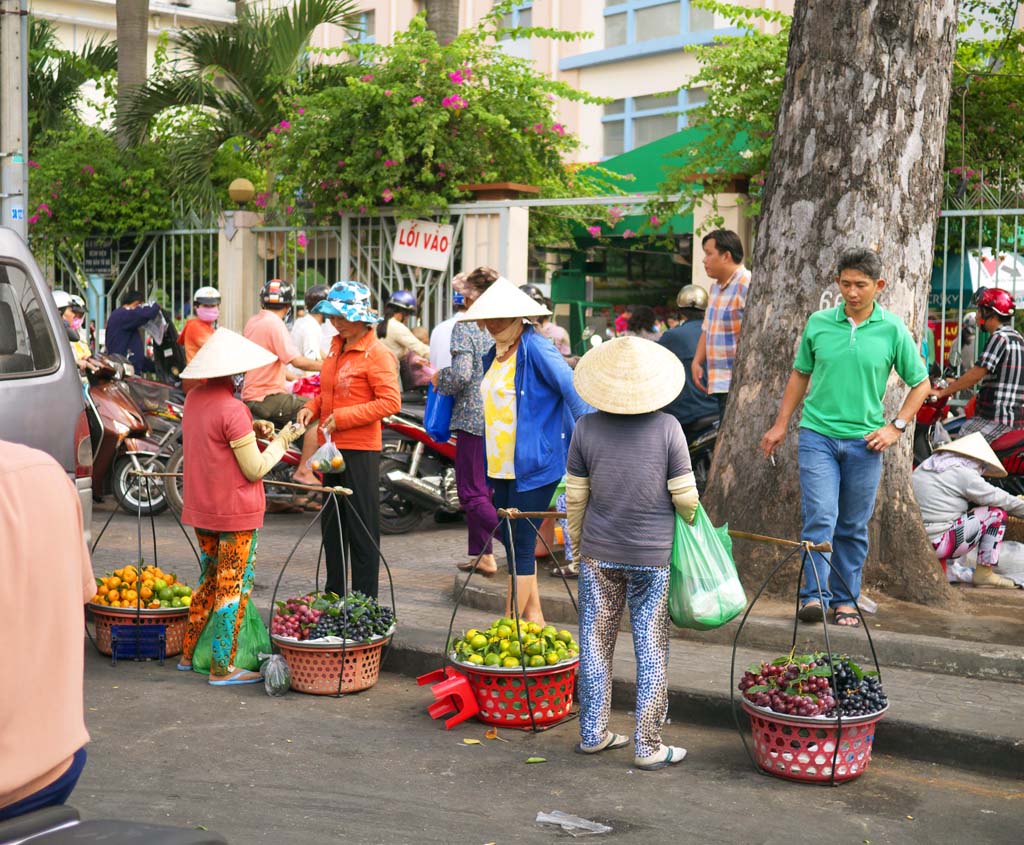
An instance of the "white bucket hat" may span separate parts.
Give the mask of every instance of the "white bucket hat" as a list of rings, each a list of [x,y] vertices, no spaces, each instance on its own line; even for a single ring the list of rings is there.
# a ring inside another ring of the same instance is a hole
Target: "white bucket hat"
[[[237,333],[223,327],[217,329],[201,348],[180,375],[184,379],[205,379],[236,375],[271,364],[278,360],[276,355]]]
[[[984,475],[992,477],[1004,477],[1008,474],[998,457],[980,432],[976,432],[962,438],[940,446],[935,451],[951,452],[969,457],[985,465]]]
[[[538,303],[507,278],[499,276],[479,297],[467,311],[463,312],[456,317],[456,321],[474,321],[490,319],[521,318],[547,316],[551,314],[550,310]]]
[[[573,380],[577,392],[584,401],[598,409],[609,413],[634,415],[648,413],[661,409],[677,398],[686,383],[685,369],[677,356],[666,348],[652,341],[628,335],[608,341],[586,353],[579,361],[574,371]]]

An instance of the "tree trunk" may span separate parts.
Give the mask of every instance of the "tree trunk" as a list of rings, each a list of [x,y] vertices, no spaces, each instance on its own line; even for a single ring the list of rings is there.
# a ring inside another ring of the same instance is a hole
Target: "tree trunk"
[[[117,60],[117,114],[121,115],[134,92],[144,84],[147,77],[149,0],[117,0],[116,8]],[[126,133],[122,129],[118,120],[117,131],[117,141],[120,147],[125,148],[129,143]]]
[[[716,522],[728,520],[731,527],[791,539],[801,538],[796,416],[772,466],[759,450],[759,440],[774,420],[803,328],[810,313],[839,303],[835,268],[839,254],[847,248],[867,246],[879,250],[888,284],[878,299],[885,308],[902,318],[918,339],[923,326],[940,201],[945,130],[957,20],[957,0],[867,0],[798,0],[794,11],[784,87],[752,262],[753,272],[726,416],[714,459],[707,504]],[[953,597],[926,536],[910,483],[912,439],[910,430],[885,453],[883,476],[870,529],[870,550],[864,582],[902,599],[931,604],[947,603]],[[779,557],[770,547],[741,541],[736,547],[737,566],[747,586],[759,586]],[[892,420],[907,392],[894,375],[887,391],[886,414]]]
[[[459,34],[459,0],[426,0],[425,4],[426,10],[426,26],[436,34],[438,42],[443,45],[451,42]]]

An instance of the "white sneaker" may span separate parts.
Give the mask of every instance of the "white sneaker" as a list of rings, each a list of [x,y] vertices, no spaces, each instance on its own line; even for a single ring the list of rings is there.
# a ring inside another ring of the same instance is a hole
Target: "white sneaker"
[[[650,771],[660,769],[670,765],[674,765],[682,762],[687,753],[685,748],[661,745],[658,751],[647,757],[635,757],[634,764],[636,768]]]

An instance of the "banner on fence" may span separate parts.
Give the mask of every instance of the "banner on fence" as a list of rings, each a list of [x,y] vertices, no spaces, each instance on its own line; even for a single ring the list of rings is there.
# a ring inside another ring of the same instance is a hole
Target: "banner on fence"
[[[447,268],[454,241],[454,226],[419,220],[405,220],[398,225],[392,257],[395,262],[435,270],[443,270]]]

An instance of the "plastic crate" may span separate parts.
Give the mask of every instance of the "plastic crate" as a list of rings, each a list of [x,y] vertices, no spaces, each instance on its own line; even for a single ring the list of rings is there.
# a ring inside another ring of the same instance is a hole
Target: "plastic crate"
[[[158,659],[162,665],[166,656],[166,625],[143,625],[119,624],[111,626],[110,631],[112,665],[116,665],[118,659],[140,660],[145,659]]]

